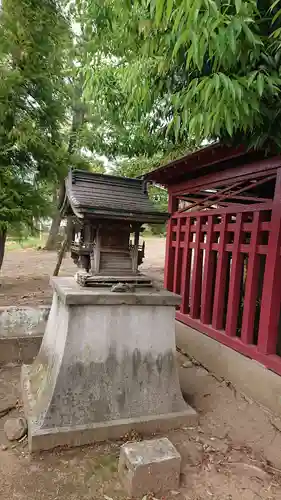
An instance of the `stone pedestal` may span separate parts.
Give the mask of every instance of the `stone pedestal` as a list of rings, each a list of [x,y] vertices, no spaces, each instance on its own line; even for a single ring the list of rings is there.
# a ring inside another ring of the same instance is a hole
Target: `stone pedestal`
[[[175,340],[174,327],[175,306],[179,301],[179,297],[165,290],[141,289],[133,293],[114,293],[105,288],[94,289],[80,288],[73,278],[53,278],[52,283],[54,290],[53,301],[40,351],[33,365],[22,367],[22,389],[26,414],[28,421],[29,447],[31,451],[51,448],[61,445],[75,446],[92,442],[118,438],[133,429],[146,434],[195,423],[198,415],[183,400],[179,384],[175,355]]]

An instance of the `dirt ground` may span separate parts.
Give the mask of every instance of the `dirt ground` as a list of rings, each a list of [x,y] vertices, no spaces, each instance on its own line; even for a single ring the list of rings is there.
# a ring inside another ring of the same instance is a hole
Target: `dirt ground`
[[[238,392],[226,381],[217,379],[196,362],[179,353],[179,370],[182,390],[186,399],[198,412],[200,419],[199,427],[176,430],[167,434],[182,456],[181,482],[179,487],[160,500],[248,500],[281,500],[281,419],[273,416]],[[96,445],[80,448],[59,450],[29,456],[26,438],[20,443],[13,444],[7,441],[3,430],[5,419],[22,414],[22,410],[19,384],[20,366],[7,366],[0,368],[0,500],[123,500],[127,499],[118,478],[117,467],[121,442]],[[50,275],[55,265],[56,254],[32,250],[8,251],[3,268],[0,305],[9,305],[44,303],[50,302],[51,290],[48,284]],[[163,274],[164,240],[150,239],[147,245],[147,259],[143,269],[155,279],[161,281]],[[75,269],[70,260],[66,258],[62,270],[63,275],[73,273]],[[1,411],[9,406],[15,406],[8,415],[1,417]]]
[[[52,290],[49,284],[50,277],[53,273],[57,259],[57,253],[42,250],[28,249],[23,249],[19,250],[11,250],[6,253],[0,276],[0,306],[12,305],[37,304],[46,304],[50,303],[52,296]],[[146,241],[146,259],[141,269],[146,273],[150,274],[151,278],[161,282],[163,279],[164,268],[165,238],[148,238]],[[60,276],[65,276],[74,275],[77,269],[69,255],[64,260],[60,272]]]
[[[176,446],[182,457],[181,483],[179,488],[166,495],[161,500],[249,500],[281,500],[281,476],[277,466],[281,467],[281,434],[276,425],[271,422],[272,417],[254,403],[248,401],[224,382],[217,380],[203,368],[195,364],[185,367],[187,358],[179,354],[181,385],[185,396],[200,415],[200,427],[186,428],[170,432],[166,435]],[[22,407],[14,409],[9,416],[0,418],[0,499],[37,500],[125,500],[127,497],[118,479],[117,468],[120,446],[123,442],[105,444],[43,453],[30,456],[27,449],[27,440],[13,445],[6,440],[3,428],[6,418],[22,414]],[[20,366],[8,366],[0,369],[0,410],[10,405],[20,404],[20,393],[19,386]]]

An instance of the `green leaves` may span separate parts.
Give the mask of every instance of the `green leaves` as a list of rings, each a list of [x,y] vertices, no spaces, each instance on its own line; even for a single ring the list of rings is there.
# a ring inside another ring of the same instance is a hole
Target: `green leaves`
[[[225,112],[226,128],[228,133],[231,138],[233,134],[234,123],[233,122],[233,117],[232,117],[230,112],[228,108],[225,108]]]
[[[279,19],[281,15],[281,5],[280,0],[275,0],[270,7],[270,11],[274,14],[272,20],[272,24],[273,24]],[[280,8],[277,9],[277,7],[280,7]]]
[[[38,3],[31,0],[3,0],[0,13],[0,34],[5,43],[1,44],[0,53],[0,165],[0,225],[10,228],[15,227],[32,226],[35,217],[46,216],[50,210],[50,195],[47,186],[50,181],[55,182],[65,168],[67,155],[64,149],[62,127],[68,102],[65,81],[65,66],[70,39],[68,22],[54,1],[43,0]]]
[[[235,2],[236,12],[239,13],[241,8],[242,2],[242,0],[235,0]]]
[[[261,123],[262,113],[262,106],[258,99],[267,93],[267,98],[274,95],[278,80],[276,76],[269,84],[267,76],[254,70],[248,77],[228,76],[221,72],[192,80],[186,90],[183,97],[179,92],[175,101],[176,108],[174,121],[175,137],[181,139],[183,134],[193,136],[198,144],[204,139],[211,139],[215,137],[226,137],[233,138],[242,128],[245,132],[254,130],[254,123]],[[177,117],[181,115],[181,123]],[[190,121],[186,118],[190,116]]]
[[[164,8],[164,3],[166,3],[162,0],[156,0],[156,14],[155,18],[156,26],[157,24],[158,26],[162,19],[162,16]]]
[[[280,109],[280,90],[281,18],[279,12],[281,8],[281,0],[275,0],[269,9],[255,0],[227,0],[223,2],[212,0],[132,0],[128,8],[119,0],[105,2],[110,25],[99,18],[103,3],[96,0],[85,0],[85,11],[90,25],[95,25],[95,31],[92,35],[96,45],[89,59],[93,61],[93,54],[104,54],[109,68],[115,57],[120,62],[115,75],[115,83],[99,73],[100,95],[106,95],[104,108],[99,105],[101,118],[106,108],[106,124],[103,130],[115,130],[109,111],[115,108],[114,115],[124,124],[134,123],[134,130],[145,131],[145,137],[155,135],[161,148],[168,142],[181,143],[191,136],[199,143],[204,139],[217,139],[231,141],[243,140],[260,145],[268,138],[271,144],[281,142],[281,121],[278,114],[274,113],[273,124],[269,126],[272,110]],[[124,99],[118,109],[112,96],[113,87]],[[88,65],[86,70],[92,74],[87,87],[91,87],[96,74],[96,67]],[[96,102],[101,103],[101,97],[94,91]],[[101,144],[107,147],[108,139],[101,138]],[[138,147],[131,137],[126,143]],[[92,17],[87,14],[92,11]]]
[[[171,20],[170,19],[172,12],[174,4],[174,0],[167,0],[166,13],[166,21],[167,23]]]
[[[260,72],[257,77],[257,89],[260,96],[262,96],[264,89],[264,78],[262,74]]]

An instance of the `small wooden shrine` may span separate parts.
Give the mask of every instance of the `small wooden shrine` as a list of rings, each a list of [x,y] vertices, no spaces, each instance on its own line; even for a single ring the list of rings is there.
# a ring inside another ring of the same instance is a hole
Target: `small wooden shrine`
[[[146,181],[138,179],[126,178],[75,170],[70,172],[65,182],[65,193],[60,209],[65,216],[70,217],[72,224],[71,256],[82,272],[77,272],[76,279],[81,286],[110,286],[116,283],[132,283],[136,285],[149,285],[150,281],[139,273],[138,266],[143,262],[145,246],[139,244],[139,237],[145,223],[164,223],[168,218],[168,213],[162,213],[157,210],[148,197]]]

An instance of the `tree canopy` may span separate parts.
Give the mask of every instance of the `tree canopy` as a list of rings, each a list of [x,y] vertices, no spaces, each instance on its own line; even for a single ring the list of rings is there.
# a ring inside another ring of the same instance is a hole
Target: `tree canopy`
[[[219,140],[227,144],[244,142],[247,146],[280,151],[281,139],[280,99],[281,79],[281,0],[118,0],[2,0],[0,15],[0,197],[0,265],[7,229],[24,225],[32,226],[36,218],[54,208],[57,195],[69,165],[104,171],[104,166],[95,160],[103,154],[113,162],[115,174],[136,176],[201,145],[203,140]],[[151,192],[156,202],[166,202],[161,193]],[[55,213],[56,219],[54,226],[59,227],[59,214]]]
[[[54,0],[2,0],[0,14],[0,37],[1,41],[0,54],[0,268],[2,263],[7,232],[13,230],[19,232],[26,227],[34,228],[34,222],[42,216],[51,215],[55,208],[54,193],[71,165],[103,171],[102,165],[96,163],[83,151],[80,136],[82,132],[85,110],[85,106],[82,100],[82,85],[79,78],[76,60],[77,55],[69,18],[61,3]]]
[[[38,2],[34,0],[3,0],[0,13],[0,37],[1,41],[0,58],[0,192],[1,199],[0,208],[0,239],[3,246],[3,239],[8,228],[16,224],[33,226],[34,218],[46,213],[48,202],[48,183],[54,177],[65,160],[65,154],[60,127],[65,113],[65,103],[66,95],[64,91],[62,67],[63,69],[64,46],[68,41],[68,24],[58,9],[55,1],[45,0]]]
[[[1,98],[0,106],[1,126],[1,165],[17,165],[21,168],[27,168],[29,173],[33,170],[40,177],[45,178],[59,168],[57,160],[61,147],[60,125],[65,113],[65,103],[66,93],[63,85],[62,60],[64,55],[63,48],[68,36],[68,25],[57,8],[55,0],[43,0],[40,4],[34,0],[3,0],[0,15],[0,33],[1,41],[0,64],[1,78],[0,82]]]
[[[280,148],[281,142],[280,102],[281,12],[280,0],[273,2],[269,0],[154,0],[82,0],[78,3],[83,11],[88,30],[91,34],[87,50],[88,54],[86,76],[88,94],[96,87],[96,68],[99,64],[105,66],[104,75],[109,71],[113,72],[125,98],[126,116],[149,121],[154,130],[165,130],[165,138],[173,133],[175,142],[183,141],[192,136],[198,144],[204,139],[219,139],[225,143],[242,142],[255,147]]]

